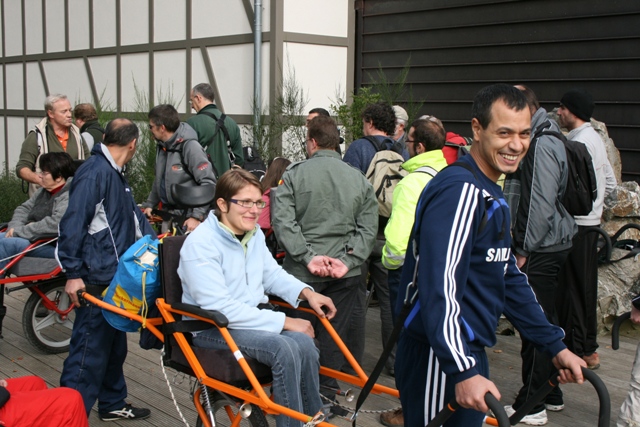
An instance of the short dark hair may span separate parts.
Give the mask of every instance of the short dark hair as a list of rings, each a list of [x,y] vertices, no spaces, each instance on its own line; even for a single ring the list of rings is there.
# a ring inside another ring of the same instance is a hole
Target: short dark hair
[[[160,126],[164,125],[168,132],[176,132],[180,124],[180,118],[177,110],[172,105],[168,104],[162,104],[156,106],[152,108],[148,115],[149,120],[153,122],[154,125]]]
[[[540,104],[534,91],[528,87],[524,85],[516,85],[515,87],[521,91],[524,95],[526,99],[528,105],[531,110],[536,111],[540,108]]]
[[[110,121],[105,128],[103,143],[108,146],[126,146],[133,140],[139,138],[139,129],[131,120],[124,118],[117,118]]]
[[[75,106],[73,113],[74,117],[81,120],[85,121],[96,120],[98,119],[97,113],[95,108],[92,104],[88,103],[82,103]]]
[[[509,108],[516,111],[520,111],[527,108],[527,101],[523,93],[512,85],[502,84],[495,84],[482,88],[476,95],[473,101],[472,110],[472,118],[477,119],[482,128],[486,129],[492,119],[491,114],[491,109],[494,103],[500,100],[504,102]]]
[[[200,95],[207,100],[211,101],[212,103],[215,99],[215,94],[213,89],[211,85],[207,83],[201,83],[194,86],[192,90],[194,94],[198,94]]]
[[[263,178],[261,182],[262,189],[263,193],[268,189],[272,187],[276,187],[282,176],[287,167],[292,163],[289,159],[281,157],[276,157],[271,161]]]
[[[368,105],[364,110],[361,117],[367,122],[372,124],[374,128],[385,133],[388,136],[394,136],[396,125],[396,118],[395,113],[391,105],[383,102]]]
[[[246,170],[238,168],[233,168],[226,171],[219,179],[216,184],[214,201],[215,209],[214,213],[219,220],[220,218],[220,213],[217,204],[217,200],[221,198],[228,203],[240,190],[249,185],[256,187],[262,195],[262,190],[260,182],[257,177],[250,172]]]
[[[430,151],[442,149],[445,142],[445,129],[438,123],[434,121],[423,119],[418,119],[413,122],[410,127],[414,129],[413,140],[417,143],[422,144],[427,152]]]
[[[309,139],[314,139],[317,143],[319,148],[326,149],[336,150],[339,144],[340,138],[336,122],[330,117],[320,115],[313,118],[308,125],[308,135]]]
[[[326,109],[319,107],[311,109],[308,113],[308,115],[313,114],[317,114],[320,116],[330,117],[330,114]]]
[[[50,173],[54,180],[60,177],[64,178],[65,180],[74,175],[76,167],[72,158],[67,152],[48,152],[39,157],[39,166],[42,171]]]

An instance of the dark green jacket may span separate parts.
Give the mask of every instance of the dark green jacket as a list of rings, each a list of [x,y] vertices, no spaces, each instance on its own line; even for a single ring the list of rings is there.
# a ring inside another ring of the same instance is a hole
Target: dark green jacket
[[[344,277],[352,277],[361,274],[360,266],[369,256],[373,248],[378,228],[378,204],[373,188],[360,171],[342,161],[339,154],[332,150],[318,150],[310,159],[290,165],[282,177],[283,183],[275,189],[275,199],[271,207],[272,225],[279,242],[284,248],[286,252],[283,268],[304,283],[323,282],[335,279],[315,276],[308,271],[307,265],[315,255],[325,255],[340,259],[350,270]]]
[[[200,110],[199,113],[189,118],[187,122],[197,133],[200,144],[204,147],[208,145],[206,151],[209,155],[216,169],[218,177],[231,168],[226,142],[223,131],[219,130],[215,135],[216,125],[216,121],[202,112],[207,112],[213,114],[220,119],[222,112],[213,104],[209,104]],[[229,135],[232,149],[235,155],[235,165],[242,166],[244,163],[242,148],[242,142],[239,128],[234,120],[227,116],[224,122]]]

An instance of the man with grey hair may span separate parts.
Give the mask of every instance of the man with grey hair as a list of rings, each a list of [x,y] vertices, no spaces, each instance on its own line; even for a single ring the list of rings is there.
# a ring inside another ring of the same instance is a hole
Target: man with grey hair
[[[30,197],[41,185],[41,178],[38,157],[48,152],[66,152],[74,159],[79,159],[83,160],[90,156],[90,151],[80,134],[79,129],[72,123],[72,107],[66,95],[56,94],[47,96],[44,103],[46,116],[30,131],[22,145],[20,156],[16,168],[17,176],[28,182]]]
[[[394,105],[393,108],[396,118],[396,123],[395,132],[392,138],[396,141],[399,142],[403,149],[406,149],[407,132],[406,130],[408,123],[409,119],[406,110],[402,107],[398,105]]]
[[[235,121],[220,111],[214,102],[215,95],[212,86],[207,83],[201,83],[193,87],[190,96],[190,102],[193,109],[198,113],[186,121],[197,133],[199,141],[209,156],[215,168],[216,176],[218,177],[235,165],[243,166],[244,160],[240,131]]]

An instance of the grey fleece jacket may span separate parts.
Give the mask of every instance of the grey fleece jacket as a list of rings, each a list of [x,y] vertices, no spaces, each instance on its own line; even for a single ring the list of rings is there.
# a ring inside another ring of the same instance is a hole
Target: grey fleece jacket
[[[520,164],[517,172],[507,175],[504,186],[504,192],[511,214],[512,246],[519,255],[527,256],[532,252],[555,252],[571,248],[572,240],[578,229],[574,219],[560,202],[567,186],[568,168],[565,146],[562,141],[550,135],[541,135],[537,140],[533,140],[535,133],[547,124],[547,119],[551,124],[549,130],[560,132],[558,125],[548,117],[545,108],[539,108],[532,118],[531,127],[532,140],[528,151]]]
[[[47,234],[56,234],[58,231],[58,225],[60,221],[67,209],[69,200],[69,189],[73,178],[68,178],[63,188],[52,196],[49,192],[42,188],[38,189],[31,198],[15,209],[13,216],[8,225],[8,229],[14,228],[14,236],[30,240],[36,236]]]
[[[170,191],[171,185],[191,183],[195,185],[208,184],[215,184],[216,182],[212,167],[202,147],[199,143],[194,129],[186,123],[182,123],[172,137],[165,142],[158,141],[157,146],[155,177],[151,192],[148,197],[147,201],[142,204],[143,208],[156,206],[160,201],[172,208],[180,208],[171,197]],[[206,218],[209,208],[208,206],[189,209],[188,216],[202,221]],[[193,178],[183,168],[180,151],[183,151],[184,161]]]

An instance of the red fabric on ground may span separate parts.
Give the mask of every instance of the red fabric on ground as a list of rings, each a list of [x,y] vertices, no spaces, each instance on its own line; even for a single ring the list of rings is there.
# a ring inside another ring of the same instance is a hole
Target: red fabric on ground
[[[51,426],[68,427],[88,427],[88,422],[82,398],[80,394],[75,390],[63,387],[48,389],[46,384],[41,378],[33,376],[7,379],[7,389],[11,395],[10,399],[0,410],[0,424],[9,427],[47,427]]]

